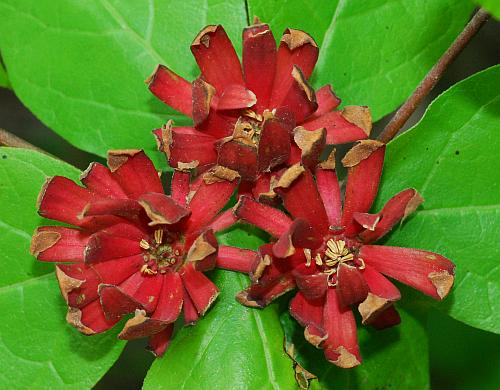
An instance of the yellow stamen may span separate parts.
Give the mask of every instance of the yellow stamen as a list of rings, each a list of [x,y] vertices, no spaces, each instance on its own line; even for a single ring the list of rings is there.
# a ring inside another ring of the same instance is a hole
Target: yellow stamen
[[[316,254],[315,261],[315,263],[319,266],[323,265],[322,259],[320,254],[318,254],[320,253]]]
[[[304,248],[303,250],[306,258],[306,266],[309,267],[310,267],[312,259],[311,252],[311,250],[307,248]]]
[[[143,238],[140,242],[140,247],[146,250],[150,249],[150,244],[144,239]]]
[[[144,264],[141,268],[141,273],[144,274],[149,275],[153,275],[157,274],[157,271],[150,269],[148,265],[146,264]]]
[[[365,269],[365,263],[363,259],[362,258],[358,258],[358,261],[362,264],[357,268],[361,270]]]
[[[154,234],[155,241],[159,246],[162,243],[163,235],[163,229],[157,229]]]

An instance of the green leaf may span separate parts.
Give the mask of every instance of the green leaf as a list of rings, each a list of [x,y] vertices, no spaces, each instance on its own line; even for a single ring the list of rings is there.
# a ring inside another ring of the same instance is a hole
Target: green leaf
[[[316,87],[330,83],[344,103],[370,106],[375,120],[392,111],[402,103],[443,53],[465,25],[474,7],[467,1],[443,0],[426,1],[416,0],[396,0],[392,1],[368,0],[363,1],[349,0],[324,0],[313,2],[294,0],[283,2],[260,0],[248,0],[250,17],[257,16],[271,25],[277,38],[286,27],[298,28],[311,33],[320,46],[320,57],[312,79]]]
[[[183,328],[174,338],[164,357],[154,362],[144,382],[144,389],[178,389],[182,388],[211,389],[292,389],[296,387],[293,374],[292,362],[285,353],[283,347],[283,331],[280,325],[277,305],[273,304],[263,310],[247,308],[238,303],[234,297],[236,293],[246,287],[249,283],[247,276],[226,271],[215,271],[213,280],[222,291],[213,308],[195,326]],[[240,228],[236,227],[218,237],[222,244],[256,248],[263,242],[256,234],[256,230],[245,227]]]
[[[397,138],[388,145],[381,189],[375,209],[379,210],[387,199],[404,188],[415,187],[426,199],[422,208],[389,238],[388,244],[430,250],[450,258],[457,265],[454,291],[443,303],[437,303],[438,308],[445,311],[454,318],[475,327],[494,332],[500,332],[500,268],[498,264],[498,238],[500,234],[500,171],[498,167],[498,151],[500,147],[500,66],[495,66],[472,76],[449,89],[431,104],[422,120],[412,129]]]
[[[496,0],[474,0],[475,3],[481,6],[487,11],[491,14],[497,19],[500,20],[500,3]]]
[[[108,149],[125,148],[144,148],[151,156],[156,149],[151,131],[172,118],[178,124],[187,123],[185,117],[170,110],[148,91],[144,81],[152,72],[157,64],[162,63],[190,80],[194,78],[198,71],[190,51],[190,44],[196,35],[207,23],[222,23],[239,49],[241,30],[246,23],[246,14],[243,0],[230,0],[222,2],[214,0],[138,0],[134,1],[116,0],[82,1],[76,0],[0,0],[0,12],[3,16],[0,26],[0,50],[9,70],[10,81],[17,95],[28,108],[49,127],[76,146],[89,152],[104,156]]]
[[[288,313],[284,313],[281,318],[288,343],[293,345],[297,361],[302,367],[318,377],[311,381],[311,389],[380,389],[384,388],[403,389],[425,389],[429,387],[427,335],[424,326],[416,316],[398,307],[402,321],[400,325],[392,328],[380,331],[359,325],[358,339],[363,360],[361,365],[352,369],[341,369],[326,361],[322,351],[315,348],[304,339],[303,329]]]
[[[0,87],[10,88],[10,85],[6,71],[0,61]]]
[[[0,147],[0,250],[2,254],[2,271],[0,275],[0,309],[3,314],[0,324],[0,365],[2,369],[0,388],[63,388],[86,389],[92,387],[117,359],[124,345],[116,340],[116,333],[89,337],[83,336],[65,322],[66,304],[60,295],[52,264],[39,263],[28,253],[33,230],[44,221],[36,214],[36,198],[47,176],[63,175],[76,180],[80,171],[63,162],[33,151]]]

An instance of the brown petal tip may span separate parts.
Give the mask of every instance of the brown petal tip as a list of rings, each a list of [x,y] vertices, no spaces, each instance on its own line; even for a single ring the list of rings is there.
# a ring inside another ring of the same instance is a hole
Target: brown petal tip
[[[124,327],[117,337],[120,339],[125,340],[129,339],[129,333],[132,333],[134,328],[139,325],[143,324],[145,322],[150,318],[146,316],[146,311],[141,309],[136,309],[134,316],[134,317],[131,318],[125,323]]]
[[[454,281],[454,277],[448,271],[444,270],[439,272],[433,272],[428,274],[428,277],[433,285],[435,286],[437,293],[441,299],[444,299],[449,293],[453,285]]]
[[[309,84],[298,66],[294,65],[292,71],[292,76],[295,80],[300,88],[301,89],[303,90],[307,97],[309,101],[316,103],[316,98],[314,90]]]
[[[321,336],[317,334],[311,333],[309,328],[307,325],[304,330],[304,338],[311,344],[317,348],[320,348],[321,343],[328,338],[328,334]]]
[[[342,160],[343,165],[347,168],[356,166],[362,161],[366,159],[375,151],[385,145],[384,143],[374,140],[362,140],[350,149]]]
[[[71,307],[68,307],[68,310],[66,318],[67,322],[74,327],[83,334],[87,335],[91,335],[95,334],[95,331],[88,327],[84,325],[81,321],[82,313],[80,309]]]
[[[200,312],[200,316],[204,316],[206,313],[211,307],[215,301],[218,297],[220,293],[218,290],[210,297],[210,298],[208,303],[204,309],[204,310]]]
[[[311,45],[314,47],[318,47],[316,43],[312,37],[304,31],[288,28],[282,36],[281,41],[287,45],[290,50],[294,50],[298,48],[307,44]]]
[[[289,188],[296,179],[305,172],[305,168],[299,163],[297,163],[292,166],[286,170],[280,178],[276,186],[276,188]]]
[[[271,265],[271,257],[267,254],[265,254],[263,258],[261,255],[254,270],[251,274],[251,279],[253,282],[257,282],[263,274],[267,266]]]
[[[352,368],[359,365],[360,363],[357,358],[356,356],[351,353],[343,346],[340,346],[333,351],[338,354],[338,356],[337,360],[331,362],[338,366],[342,368]]]
[[[203,175],[203,179],[206,184],[212,184],[216,182],[222,182],[227,181],[231,182],[240,178],[240,176],[238,172],[229,168],[222,166],[218,165]]]
[[[392,304],[392,302],[382,297],[376,295],[369,292],[366,299],[358,305],[358,310],[362,317],[362,324],[368,324],[372,321],[384,310],[390,305]]]
[[[418,208],[420,204],[424,203],[424,198],[414,189],[413,188],[414,193],[413,197],[409,200],[405,208],[404,213],[402,220],[403,221]]]
[[[320,163],[318,165],[319,168],[325,170],[335,170],[336,165],[335,156],[335,149],[333,149],[330,153],[325,161],[323,161]]]
[[[294,140],[297,145],[301,150],[302,158],[311,156],[320,153],[324,146],[326,141],[326,128],[321,128],[313,131],[307,130],[303,126],[298,126],[293,130]]]
[[[174,168],[180,171],[187,172],[198,167],[199,163],[199,161],[198,160],[194,160],[188,163],[182,162],[178,162],[177,164],[177,168]]]
[[[342,116],[349,122],[357,126],[364,131],[367,137],[369,136],[372,130],[372,115],[369,108],[366,106],[346,106],[342,111]]]
[[[47,177],[38,195],[36,203],[36,208],[39,209],[45,195],[47,189],[54,177]]]
[[[33,256],[38,257],[40,253],[41,253],[48,249],[57,243],[61,237],[61,234],[57,232],[37,229],[33,235],[32,240],[30,246],[30,252]]]
[[[217,29],[221,26],[217,25],[211,24],[202,29],[194,39],[192,44],[190,45],[193,46],[197,46],[201,44],[206,47],[208,48],[210,45],[210,34],[212,34],[217,31]]]
[[[122,150],[112,150],[108,151],[107,160],[107,164],[109,168],[113,172],[119,168],[131,158],[143,151],[136,149],[124,149]]]
[[[195,262],[200,261],[204,259],[208,256],[216,252],[218,250],[207,241],[204,234],[199,235],[191,246],[186,257],[186,262]]]
[[[158,133],[156,130],[154,133],[157,145],[157,149],[165,154],[169,161],[171,153],[170,149],[172,144],[172,120],[169,120],[166,124],[162,126]]]
[[[73,278],[69,276],[60,269],[60,267],[56,266],[56,275],[59,285],[61,293],[66,302],[68,302],[68,294],[72,291],[80,287],[84,282],[84,280],[80,280]],[[83,299],[85,298],[83,295]]]
[[[244,290],[238,293],[235,298],[241,304],[248,307],[257,308],[263,308],[264,306],[260,303],[249,296],[248,291]]]

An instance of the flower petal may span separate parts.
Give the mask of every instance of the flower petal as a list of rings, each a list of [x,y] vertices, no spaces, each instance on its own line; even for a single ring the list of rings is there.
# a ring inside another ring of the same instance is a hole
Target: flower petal
[[[189,210],[178,203],[170,197],[162,193],[147,193],[142,195],[141,195],[138,201],[145,211],[151,221],[148,225],[153,226],[165,224],[169,225],[176,223],[190,214]]]
[[[107,319],[110,320],[114,319],[118,320],[124,315],[135,312],[136,309],[142,309],[142,305],[132,297],[126,294],[117,286],[109,284],[100,284],[98,289],[101,305]]]
[[[108,164],[116,179],[120,185],[131,199],[136,199],[144,193],[153,192],[163,193],[163,188],[157,172],[152,162],[143,151],[137,150],[117,150],[108,152]]]
[[[211,229],[214,233],[225,230],[233,225],[237,222],[237,218],[234,214],[232,209],[228,209],[218,215],[210,224],[207,228]]]
[[[270,107],[274,108],[279,107],[289,90],[293,80],[290,76],[292,72],[293,67],[296,66],[301,69],[305,79],[309,78],[312,72],[318,57],[319,50],[312,37],[300,30],[286,29],[281,39],[277,54],[275,79],[274,79],[272,96],[270,102]]]
[[[246,88],[242,85],[237,84],[233,84],[226,87],[222,92],[218,100],[217,105],[217,110],[235,110],[249,108],[256,104],[257,99],[254,93],[250,90]]]
[[[342,161],[344,165],[348,168],[348,173],[342,219],[342,224],[345,228],[345,236],[352,237],[361,231],[362,227],[354,221],[353,216],[355,212],[359,212],[364,213],[369,211],[375,198],[377,193],[384,160],[385,146],[383,143],[373,140],[361,141],[348,152]]]
[[[295,253],[295,247],[302,248],[315,249],[321,246],[323,240],[309,223],[303,219],[297,218],[292,223],[287,231],[282,234],[278,240],[273,246],[273,254],[279,258],[287,258]]]
[[[283,274],[277,279],[269,283],[257,284],[252,284],[251,286],[237,294],[236,299],[242,304],[249,307],[254,307],[263,308],[273,301],[275,299],[290,291],[295,288],[295,282],[293,277],[289,274]]]
[[[397,325],[402,321],[395,307],[391,305],[378,315],[370,325],[380,330]]]
[[[148,349],[157,357],[161,357],[165,352],[169,346],[174,328],[174,324],[169,324],[165,329],[149,337],[148,345]]]
[[[316,99],[314,90],[308,83],[300,69],[295,64],[291,72],[291,77],[292,81],[289,89],[283,98],[280,104],[272,107],[283,107],[293,114],[296,123],[301,123],[317,109]]]
[[[271,96],[276,67],[276,60],[277,56],[275,39],[267,24],[254,24],[244,29],[243,34],[243,52],[242,59],[243,70],[246,86],[256,94],[257,98],[257,103],[256,110],[260,113],[268,107],[269,101]]]
[[[146,81],[151,92],[162,101],[174,109],[190,117],[192,114],[192,92],[191,83],[186,80],[172,71],[164,65],[158,65],[154,72]]]
[[[255,251],[251,250],[228,246],[220,246],[218,251],[217,258],[217,267],[220,268],[235,271],[246,273],[250,273],[252,271],[258,255]]]
[[[240,196],[238,203],[234,208],[234,213],[238,218],[259,228],[267,232],[276,238],[279,237],[288,230],[290,225],[292,224],[292,220],[283,212],[273,207],[259,203],[246,196]]]
[[[97,195],[107,198],[127,199],[127,195],[116,180],[108,168],[98,163],[94,162],[89,165],[89,166],[82,174],[80,177],[81,182],[92,192]]]
[[[328,219],[329,224],[331,227],[338,228],[341,226],[341,218],[342,210],[340,186],[335,169],[334,160],[334,155],[331,155],[333,159],[333,164],[328,167],[326,163],[319,167],[315,172],[317,188],[322,200]]]
[[[143,209],[137,201],[130,199],[106,199],[89,203],[85,206],[80,215],[84,217],[113,215],[130,219],[137,219],[140,215]]]
[[[217,257],[218,243],[212,230],[206,230],[198,236],[189,247],[189,250],[186,256],[185,263],[192,263],[197,271],[205,272],[211,270],[215,267]],[[192,239],[188,238],[186,240],[186,246],[189,245]]]
[[[314,118],[320,116],[329,112],[333,110],[339,106],[341,102],[340,98],[337,97],[329,84],[328,84],[318,89],[315,93],[318,105],[317,109],[312,116]]]
[[[294,137],[294,141],[301,150],[301,162],[304,167],[311,169],[315,168],[323,151],[326,144],[326,133],[324,127],[313,131],[307,130],[300,126],[298,126],[293,130]]]
[[[91,335],[104,332],[112,327],[116,324],[117,320],[107,320],[98,300],[95,300],[83,308],[69,307],[66,318],[68,323],[76,328],[77,330],[86,335]]]
[[[323,236],[329,232],[329,224],[327,215],[321,198],[319,194],[313,177],[309,170],[305,170],[301,165],[294,165],[287,170],[281,177],[274,191],[280,194],[283,200],[284,207],[296,218],[300,218],[306,220],[313,228],[319,236]]]
[[[188,293],[191,300],[196,308],[199,315],[203,316],[213,303],[219,294],[219,291],[215,285],[202,273],[195,270],[192,264],[188,264],[180,271],[184,287]]]
[[[101,231],[93,234],[90,237],[85,248],[84,255],[84,261],[87,263],[93,263],[130,256],[141,254],[143,250],[139,245],[140,241],[117,236],[114,236]]]
[[[185,206],[187,201],[187,197],[189,193],[190,189],[190,173],[178,170],[174,170],[172,178],[171,187],[171,196],[174,201],[181,206]]]
[[[168,272],[162,276],[164,280],[162,285],[162,289],[159,295],[159,299],[155,310],[151,318],[152,319],[168,323],[175,322],[181,312],[183,301],[183,287],[181,277],[178,272]]]
[[[218,145],[218,164],[220,165],[236,171],[240,174],[243,180],[250,180],[252,181],[256,179],[258,172],[258,151],[256,147],[235,139],[230,138],[225,140]]]
[[[80,230],[57,226],[45,226],[37,228],[33,235],[30,247],[30,253],[41,261],[68,262],[83,262],[84,250],[88,240],[89,234]]]
[[[326,339],[327,335],[323,327],[323,313],[324,299],[311,300],[306,298],[301,292],[298,292],[290,302],[289,309],[291,314],[299,323],[301,325],[305,327],[304,334],[307,341],[316,347],[319,347],[322,342]]]
[[[199,315],[194,304],[185,288],[183,288],[183,308],[184,324],[187,325],[192,325],[196,323],[199,317]]]
[[[342,307],[337,296],[335,289],[329,288],[327,294],[326,303],[324,308],[323,319],[324,328],[328,335],[323,345],[325,356],[327,360],[336,365],[343,368],[351,368],[361,364],[361,358],[357,341],[356,324],[353,314],[349,307]]]
[[[172,127],[170,121],[168,124],[153,132],[156,138],[159,150],[165,153],[170,165],[175,168],[179,169],[209,166],[216,163],[217,159],[217,153],[215,147],[216,138],[190,127]]]
[[[290,149],[291,145],[290,138],[290,131],[284,122],[277,118],[270,118],[265,120],[263,124],[258,146],[258,168],[259,172],[267,172],[276,166],[281,164],[288,160],[290,156]]]
[[[373,230],[372,228],[364,231],[359,234],[360,239],[367,243],[373,242],[379,239],[389,232],[394,226],[396,224],[414,211],[423,201],[423,199],[415,189],[406,189],[393,197],[386,203],[381,211],[377,214],[376,214],[379,219]]]
[[[369,288],[363,276],[362,272],[355,267],[341,263],[338,268],[337,275],[337,279],[338,283],[336,289],[338,296],[340,305],[344,307],[364,301],[368,294]]]
[[[232,44],[222,26],[209,25],[202,30],[194,40],[191,46],[191,50],[193,54],[205,80],[216,88],[217,92],[221,92],[228,86],[234,84],[244,85],[243,77],[240,63]]]
[[[325,295],[328,289],[328,276],[319,269],[313,261],[309,266],[303,263],[294,268],[293,274],[298,287],[301,292],[307,299],[312,300],[322,299]]]
[[[368,138],[371,128],[372,127],[367,127],[364,129],[353,123],[347,120],[342,111],[331,111],[319,116],[313,116],[308,119],[301,125],[308,130],[314,130],[318,128],[326,128],[326,144],[340,144],[352,142]]]
[[[371,266],[380,272],[399,281],[419,290],[425,294],[439,300],[445,298],[451,289],[454,279],[454,265],[451,261],[440,255],[435,253],[421,250],[406,248],[371,245],[365,245],[360,248],[359,256],[364,260],[366,264]]]

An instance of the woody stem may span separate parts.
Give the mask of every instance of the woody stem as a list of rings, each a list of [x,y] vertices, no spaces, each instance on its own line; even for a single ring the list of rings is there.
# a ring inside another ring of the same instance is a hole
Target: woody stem
[[[416,109],[423,99],[427,96],[437,83],[447,68],[475,35],[487,20],[489,15],[485,10],[479,9],[455,40],[416,88],[407,100],[398,110],[379,136],[377,140],[386,143],[393,139]]]

